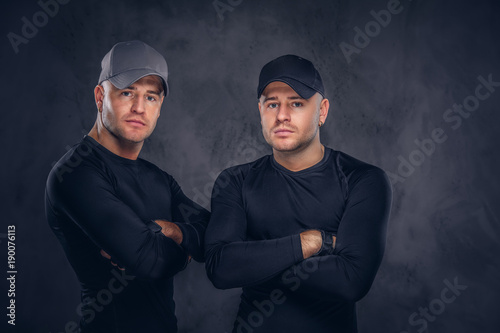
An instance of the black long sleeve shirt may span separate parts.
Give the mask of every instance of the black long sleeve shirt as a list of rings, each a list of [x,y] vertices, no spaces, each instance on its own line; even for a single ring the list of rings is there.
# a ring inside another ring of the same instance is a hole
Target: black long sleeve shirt
[[[186,197],[177,183],[171,176],[143,159],[131,160],[113,154],[87,135],[82,141],[69,150],[53,168],[48,177],[46,188],[46,213],[49,225],[61,243],[72,266],[81,284],[82,292],[82,304],[76,309],[82,316],[80,324],[84,332],[177,332],[177,325],[174,310],[172,276],[186,267],[188,253],[199,261],[204,261],[203,248],[204,233],[210,213]],[[161,228],[151,220],[162,219],[175,222],[183,232],[183,240],[180,246],[161,233]],[[127,270],[121,272],[100,254],[101,249],[108,253],[117,264]]]
[[[206,233],[206,266],[208,275],[215,286],[221,289],[243,287],[240,306],[233,332],[357,332],[355,303],[367,293],[374,279],[383,255],[392,194],[389,181],[383,170],[353,158],[343,153],[326,148],[324,158],[317,164],[302,171],[294,172],[283,167],[270,155],[251,163],[227,169],[220,174],[213,189],[211,218]],[[333,255],[317,256],[304,260],[299,233],[309,229],[322,230],[336,234],[336,247]]]

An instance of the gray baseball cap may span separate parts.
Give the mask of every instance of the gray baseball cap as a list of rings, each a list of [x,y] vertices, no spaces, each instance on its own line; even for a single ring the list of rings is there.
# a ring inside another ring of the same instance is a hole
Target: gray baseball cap
[[[112,47],[110,51],[106,54],[102,60],[101,65],[102,70],[100,75],[98,85],[108,79],[117,89],[124,89],[143,77],[150,75],[157,75],[162,79],[165,96],[168,96],[169,91],[167,82],[168,76],[168,67],[166,61],[163,56],[150,46],[141,41],[135,40],[133,41],[119,42]]]

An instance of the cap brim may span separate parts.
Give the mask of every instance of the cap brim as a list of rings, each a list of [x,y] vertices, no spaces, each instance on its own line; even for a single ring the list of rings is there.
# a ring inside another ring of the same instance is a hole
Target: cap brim
[[[128,87],[140,79],[147,76],[151,75],[155,75],[160,77],[162,81],[163,87],[165,94],[163,95],[168,96],[169,91],[168,84],[166,80],[162,75],[157,72],[153,71],[150,69],[137,69],[133,70],[130,70],[126,72],[118,74],[108,79],[116,88],[120,89],[124,89]]]
[[[305,99],[308,99],[312,97],[317,91],[304,84],[301,82],[291,78],[285,77],[281,77],[277,78],[274,78],[270,80],[264,84],[259,92],[258,97],[259,99],[262,94],[267,86],[271,83],[277,81],[283,82],[287,84],[301,97]]]

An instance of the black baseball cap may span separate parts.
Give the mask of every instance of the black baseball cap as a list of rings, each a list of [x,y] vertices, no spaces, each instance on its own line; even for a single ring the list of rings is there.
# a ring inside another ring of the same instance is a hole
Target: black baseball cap
[[[150,75],[158,75],[162,80],[165,96],[167,96],[169,91],[167,82],[168,76],[168,67],[165,58],[153,48],[142,41],[135,40],[133,41],[119,42],[112,47],[110,51],[106,54],[102,60],[101,65],[102,70],[100,75],[98,85],[108,79],[113,85],[119,89],[123,89],[130,86],[131,84],[144,77]]]
[[[321,77],[319,73],[315,68],[313,64],[308,60],[295,55],[284,55],[273,60],[265,65],[262,69],[259,78],[258,93],[257,98],[260,98],[266,86],[275,81],[280,81],[287,84],[298,94],[305,99],[311,98],[316,92],[320,93],[323,97],[325,96],[324,89]]]

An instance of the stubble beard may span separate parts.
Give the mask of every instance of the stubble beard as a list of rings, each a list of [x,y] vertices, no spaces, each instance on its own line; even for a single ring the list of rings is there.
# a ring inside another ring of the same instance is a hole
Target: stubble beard
[[[154,126],[148,131],[141,135],[133,135],[127,134],[127,130],[123,127],[119,126],[113,126],[113,121],[109,123],[103,119],[103,124],[107,131],[119,141],[131,144],[139,144],[144,142],[152,133],[155,127]],[[116,123],[115,119],[114,123]]]
[[[272,139],[273,132],[276,127],[274,127],[265,138],[267,143],[276,151],[283,153],[291,153],[301,151],[311,145],[313,141],[317,134],[318,129],[312,129],[307,137],[300,138],[291,142],[281,143],[278,142],[283,140],[281,139]]]

